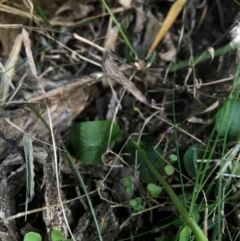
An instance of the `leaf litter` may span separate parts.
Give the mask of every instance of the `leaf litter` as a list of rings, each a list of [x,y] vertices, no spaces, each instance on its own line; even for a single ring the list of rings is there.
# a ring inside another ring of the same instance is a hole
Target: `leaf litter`
[[[63,141],[69,148],[69,128],[74,124],[82,121],[113,119],[125,132],[146,136],[154,137],[164,151],[161,155],[167,160],[168,155],[176,153],[176,146],[169,128],[178,130],[178,147],[183,152],[198,139],[206,145],[211,125],[203,132],[201,128],[204,123],[208,123],[222,104],[226,95],[219,98],[215,93],[230,88],[231,84],[214,83],[219,76],[226,78],[235,73],[236,65],[226,60],[227,67],[219,67],[220,58],[213,55],[211,61],[194,65],[187,81],[187,90],[183,88],[187,72],[187,68],[178,71],[175,76],[170,70],[170,66],[176,64],[175,57],[177,53],[177,61],[185,60],[202,53],[214,43],[225,32],[217,26],[212,26],[212,21],[219,22],[217,9],[211,2],[212,12],[208,11],[199,29],[191,29],[195,20],[200,21],[203,8],[193,5],[189,10],[191,14],[186,16],[186,21],[181,25],[181,17],[177,18],[163,40],[156,49],[157,56],[151,67],[147,67],[146,54],[152,52],[151,45],[172,4],[168,2],[161,3],[132,1],[109,2],[111,9],[143,63],[144,68],[136,68],[134,61],[127,53],[129,51],[118,32],[100,1],[91,0],[82,2],[57,0],[51,2],[36,1],[47,17],[52,28],[51,30],[37,11],[25,1],[0,3],[2,18],[0,30],[2,73],[7,70],[5,63],[11,60],[12,53],[15,54],[12,70],[7,72],[11,85],[2,85],[8,89],[3,96],[5,100],[0,113],[1,149],[0,147],[2,193],[6,192],[6,198],[16,201],[10,204],[0,202],[5,214],[1,216],[2,224],[6,232],[1,237],[9,237],[13,240],[21,240],[19,236],[42,226],[41,233],[49,233],[51,227],[56,227],[68,233],[60,212],[65,212],[76,239],[93,240],[97,237],[93,227],[91,236],[87,231],[90,226],[82,225],[91,221],[92,214],[81,203],[85,202],[81,188],[77,192],[76,176],[68,170],[71,170],[63,152],[59,151],[58,160],[61,192],[65,202],[72,198],[81,197],[81,202],[73,200],[61,210],[58,205],[54,210],[51,205],[59,204],[56,187],[52,184],[57,180],[43,179],[43,171],[47,172],[46,162],[52,163],[53,152],[48,128],[51,118],[54,132],[59,142]],[[135,240],[145,240],[143,233],[150,230],[156,224],[160,226],[173,221],[176,211],[169,202],[163,190],[161,199],[153,199],[147,195],[146,186],[139,182],[138,163],[135,165],[126,163],[126,157],[119,146],[113,152],[104,153],[100,164],[90,167],[78,162],[77,166],[84,174],[84,181],[91,196],[97,221],[102,225],[104,241],[129,237],[132,233],[139,236]],[[33,142],[34,170],[35,174],[35,195],[28,207],[36,221],[24,221],[25,212],[20,204],[26,201],[23,197],[26,184],[24,178],[25,160],[17,151],[23,147],[22,138],[24,132],[31,135]],[[139,214],[132,214],[131,209],[127,204],[129,198],[118,184],[124,176],[123,169],[134,181],[134,192],[130,198],[141,197],[145,210]],[[233,18],[237,13],[237,6],[224,0],[219,7],[225,11],[226,5],[229,12],[224,12],[226,29],[233,23]],[[116,113],[109,115],[113,100],[122,95],[122,87],[127,90],[123,97]],[[190,91],[196,80],[201,78],[203,83],[193,96]],[[185,35],[178,49],[178,40],[182,25],[190,33]],[[166,180],[173,185],[179,185],[176,172],[173,176],[165,176]],[[5,160],[13,159],[13,154],[18,161],[21,171],[16,171],[19,167],[10,162],[7,166]],[[36,208],[48,209],[47,216],[42,220]],[[217,48],[231,42],[226,38],[214,48],[214,55]],[[149,234],[149,239],[157,238],[164,233],[158,232]],[[43,199],[55,192],[50,203],[44,203]],[[112,89],[100,82],[107,78],[112,85]],[[17,37],[20,33],[23,38],[25,50]],[[20,216],[8,222],[6,219],[16,214]],[[180,125],[173,125],[173,114]],[[6,191],[8,186],[15,189],[14,193]],[[20,29],[15,26],[23,23],[22,35]],[[54,215],[59,215],[57,221],[53,225]],[[37,152],[47,154],[38,157]],[[24,75],[24,81],[17,87]],[[157,108],[162,110],[154,115]],[[77,36],[86,42],[78,41]],[[109,210],[105,214],[100,210]],[[19,46],[17,51],[14,41]],[[172,230],[165,228],[166,233]],[[106,219],[106,227],[102,221]],[[224,69],[230,70],[225,74]],[[98,187],[97,182],[103,183]]]

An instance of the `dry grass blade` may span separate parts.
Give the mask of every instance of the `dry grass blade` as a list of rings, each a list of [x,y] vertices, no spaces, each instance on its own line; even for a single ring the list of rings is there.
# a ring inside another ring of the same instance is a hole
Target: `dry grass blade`
[[[110,77],[114,78],[118,83],[122,85],[128,90],[132,93],[132,95],[136,97],[137,99],[145,104],[150,105],[144,95],[140,92],[132,82],[121,72],[117,66],[113,61],[108,55],[105,51],[103,60],[103,65],[104,69]]]
[[[27,31],[25,30],[27,29],[22,28],[23,43],[25,47],[25,50],[27,57],[30,69],[31,69],[33,75],[37,80],[38,78],[37,71],[34,61],[31,49],[31,40],[29,39],[29,35]]]
[[[1,102],[4,103],[6,102],[7,97],[9,93],[9,88],[11,84],[11,81],[15,71],[15,66],[17,62],[20,52],[22,44],[22,34],[19,34],[14,43],[14,45],[12,49],[9,57],[4,67],[5,69],[5,71],[1,79],[0,94]]]
[[[34,164],[33,149],[32,138],[26,133],[24,133],[23,140],[24,149],[26,164],[27,181],[26,188],[26,196],[25,207],[25,211],[27,211],[28,207],[28,203],[31,202],[35,194],[35,189],[34,191],[35,186],[34,177],[35,176],[34,169]],[[25,221],[27,220],[27,216],[25,216]]]
[[[168,14],[159,30],[159,31],[157,35],[148,52],[148,56],[152,54],[158,45],[159,43],[164,37],[168,31],[179,14],[183,8],[185,3],[185,0],[179,0],[175,1],[168,13]]]

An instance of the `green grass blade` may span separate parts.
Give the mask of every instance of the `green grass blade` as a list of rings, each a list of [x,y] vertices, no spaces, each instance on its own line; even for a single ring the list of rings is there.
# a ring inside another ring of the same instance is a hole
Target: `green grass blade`
[[[105,8],[108,12],[112,19],[116,25],[119,31],[125,42],[129,48],[138,60],[138,55],[137,53],[129,41],[124,32],[120,24],[115,17],[111,10],[107,4],[105,0],[102,0],[103,4]]]

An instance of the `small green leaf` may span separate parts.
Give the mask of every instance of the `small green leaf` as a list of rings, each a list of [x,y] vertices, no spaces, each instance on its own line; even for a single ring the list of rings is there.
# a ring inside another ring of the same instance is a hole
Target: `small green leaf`
[[[150,192],[151,196],[155,198],[159,196],[162,191],[162,188],[161,187],[154,184],[155,183],[151,183],[147,185],[147,190]]]
[[[147,59],[147,63],[150,65],[153,63],[156,57],[156,53],[154,51],[154,53],[150,55]]]
[[[240,176],[240,163],[236,161],[236,163],[234,163],[233,170],[232,169],[232,174],[239,176]]]
[[[126,189],[126,193],[129,194],[133,194],[133,188],[130,186],[129,185]]]
[[[149,159],[155,168],[159,171],[160,171],[160,169],[165,163],[161,156],[162,152],[161,147],[157,146],[158,142],[155,138],[149,136],[147,137],[143,137],[140,143],[141,146],[145,151]],[[139,173],[139,178],[141,182],[146,184],[151,183],[157,183],[157,179],[156,178],[149,169],[140,155],[138,155],[138,157],[137,161],[139,165],[139,169],[140,175]],[[132,144],[128,142],[125,147],[124,152],[131,154],[128,156],[126,156],[126,161],[130,164],[134,164],[136,151]]]
[[[198,223],[200,219],[200,217],[199,213],[195,212],[194,215],[194,219],[196,223]]]
[[[176,155],[175,154],[171,154],[170,156],[170,160],[173,161],[177,161],[178,159]]]
[[[25,234],[24,239],[24,241],[42,241],[42,239],[40,235],[41,234],[39,234],[35,232],[27,232],[29,233]]]
[[[190,236],[192,232],[190,228],[188,227],[190,226],[186,226],[181,230],[180,234],[179,241],[183,241],[190,240]]]
[[[106,152],[108,145],[110,133],[111,133],[111,138],[109,148],[113,148],[115,144],[120,143],[123,139],[123,134],[118,125],[110,123],[112,121],[91,121],[89,122],[83,122],[76,125],[71,128],[70,133],[70,140],[74,150],[77,158],[81,161],[86,164],[95,164],[101,161],[102,155]],[[112,129],[111,126],[112,125]]]
[[[138,203],[136,199],[133,199],[129,201],[129,205],[133,207],[137,207],[138,205]]]
[[[136,200],[138,204],[142,204],[142,198],[141,197],[138,197],[134,199]]]
[[[219,135],[220,136],[224,137],[225,135],[231,138],[236,138],[240,133],[240,127],[239,123],[240,115],[240,100],[233,99],[228,101],[224,104],[224,105],[218,112],[216,116],[216,118],[215,127]]]
[[[138,205],[136,205],[138,206],[134,208],[134,212],[139,212],[144,210],[144,207],[140,204]]]
[[[174,169],[172,165],[166,165],[164,168],[166,174],[170,176],[171,175],[173,175],[174,171]]]
[[[58,230],[52,230],[51,233],[51,240],[54,241],[62,241],[64,238],[64,236],[62,232]]]
[[[132,184],[132,179],[128,177],[122,179],[122,184],[125,186],[131,186]]]
[[[192,178],[196,177],[197,172],[198,170],[198,166],[197,159],[201,159],[203,157],[204,153],[204,146],[198,143],[196,144],[194,144],[188,148],[184,155],[183,159],[184,161],[184,165],[187,172],[190,177]]]

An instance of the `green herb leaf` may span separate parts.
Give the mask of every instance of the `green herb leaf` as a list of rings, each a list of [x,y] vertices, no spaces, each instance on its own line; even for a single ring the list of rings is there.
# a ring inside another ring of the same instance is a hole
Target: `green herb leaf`
[[[58,230],[52,230],[51,233],[51,240],[54,241],[62,241],[64,238],[64,236],[62,232]]]
[[[144,205],[143,207],[140,203],[139,205],[136,205],[138,206],[134,208],[134,212],[139,212],[144,210]]]
[[[154,51],[154,53],[150,55],[147,59],[147,63],[150,65],[153,63],[156,57],[156,53]]]
[[[222,137],[226,135],[231,138],[236,138],[240,133],[240,126],[239,122],[240,116],[240,100],[233,99],[226,102],[226,103],[218,112],[216,116],[216,119],[215,126],[218,133]]]
[[[162,191],[162,188],[160,186],[153,184],[155,183],[151,183],[147,185],[147,190],[150,192],[151,196],[155,198],[159,196]]]
[[[196,144],[194,144],[188,148],[184,155],[183,159],[184,161],[184,165],[187,172],[189,176],[193,178],[196,177],[197,172],[198,170],[198,166],[197,159],[201,159],[203,157],[204,153],[204,146],[198,143]]]
[[[83,122],[76,125],[71,128],[70,133],[70,140],[74,150],[77,158],[81,161],[86,164],[95,164],[101,161],[102,156],[106,151],[108,146],[109,138],[111,134],[111,138],[109,148],[111,149],[117,143],[121,142],[123,139],[123,134],[118,125],[110,123],[112,121],[91,121],[89,122]],[[111,130],[111,125],[113,126]]]
[[[29,233],[25,234],[24,239],[24,241],[42,241],[42,237],[40,236],[41,235],[35,232],[27,232]]]
[[[164,168],[166,174],[170,176],[174,174],[174,169],[172,165],[166,165]]]
[[[170,156],[170,160],[173,161],[177,161],[178,160],[176,155],[175,154],[171,154]]]
[[[136,200],[138,204],[142,204],[142,198],[141,197],[138,197],[134,199]]]
[[[145,150],[149,159],[155,168],[158,170],[165,164],[164,160],[161,157],[162,151],[160,147],[156,145],[158,144],[158,142],[155,138],[151,137],[147,136],[149,137],[143,137],[140,143],[141,147]],[[151,183],[157,183],[157,179],[156,178],[149,169],[140,155],[138,155],[138,157],[137,161],[139,165],[139,171],[140,173],[139,178],[141,182],[146,184]],[[126,157],[126,161],[130,164],[133,164],[135,161],[135,156],[136,152],[135,149],[130,142],[128,142],[125,147],[125,152],[130,154],[130,155]]]
[[[138,205],[138,203],[136,199],[133,199],[129,201],[129,205],[133,207],[139,206]]]
[[[131,186],[132,184],[132,179],[128,177],[122,179],[122,184],[125,186]]]
[[[133,194],[133,188],[130,186],[126,188],[126,193],[129,194]]]

